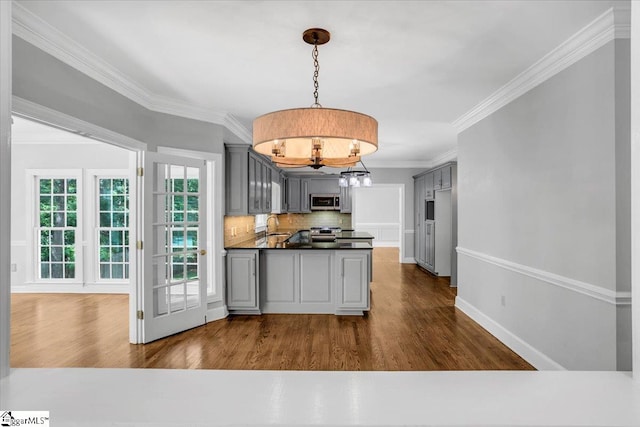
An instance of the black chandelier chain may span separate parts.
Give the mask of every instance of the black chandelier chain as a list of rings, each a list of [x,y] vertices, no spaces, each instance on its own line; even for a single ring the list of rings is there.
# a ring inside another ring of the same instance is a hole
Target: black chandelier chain
[[[313,94],[315,101],[312,107],[321,108],[321,106],[318,101],[318,91],[319,85],[318,81],[319,71],[318,50],[317,45],[317,38],[312,52],[312,56],[314,61],[314,72],[313,76],[314,86],[314,90]]]

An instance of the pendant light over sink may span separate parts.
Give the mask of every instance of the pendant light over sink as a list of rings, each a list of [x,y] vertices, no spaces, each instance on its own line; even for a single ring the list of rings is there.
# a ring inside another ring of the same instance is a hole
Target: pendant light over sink
[[[319,73],[318,46],[327,43],[330,39],[330,33],[324,29],[314,28],[306,30],[303,34],[303,40],[307,43],[313,45],[312,55],[314,62],[314,103],[308,108],[300,108],[284,110],[268,113],[255,119],[253,123],[253,147],[256,152],[269,156],[275,164],[281,167],[301,167],[308,166],[317,169],[323,166],[344,167],[356,166],[361,156],[375,152],[378,147],[378,124],[375,119],[367,115],[347,110],[324,108],[318,103],[318,77]]]
[[[361,160],[360,163],[364,169],[362,170],[352,169],[350,166],[347,171],[341,171],[339,178],[338,183],[340,187],[371,187],[373,183],[371,178],[371,174]]]

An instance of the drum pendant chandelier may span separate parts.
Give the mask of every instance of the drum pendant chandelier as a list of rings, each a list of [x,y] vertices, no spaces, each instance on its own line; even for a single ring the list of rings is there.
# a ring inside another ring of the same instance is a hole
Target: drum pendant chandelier
[[[356,166],[361,156],[375,152],[378,147],[378,122],[368,115],[346,110],[323,108],[318,102],[318,76],[319,72],[318,47],[330,41],[330,33],[323,29],[315,28],[306,30],[303,34],[303,40],[307,43],[313,45],[312,55],[314,62],[314,103],[311,107],[284,110],[268,113],[255,119],[253,123],[253,147],[256,152],[266,155],[279,167],[301,167],[308,166],[317,169],[323,166],[344,167]]]

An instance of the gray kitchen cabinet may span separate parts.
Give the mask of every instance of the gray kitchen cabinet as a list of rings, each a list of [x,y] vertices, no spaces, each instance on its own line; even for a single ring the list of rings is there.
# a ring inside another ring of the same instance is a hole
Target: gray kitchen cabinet
[[[226,259],[226,293],[227,307],[230,312],[241,314],[260,314],[259,299],[259,250],[232,250],[227,252]]]
[[[414,179],[414,221],[415,225],[414,234],[414,256],[417,263],[424,264],[424,258],[422,249],[423,247],[424,220],[425,216],[424,212],[425,206],[424,202],[425,188],[425,181],[424,176]]]
[[[263,301],[261,305],[265,313],[267,313],[273,310],[273,304],[277,306],[295,304],[299,300],[298,282],[299,278],[297,273],[298,269],[298,259],[299,255],[297,251],[289,250],[284,251],[263,251],[263,270],[261,271],[262,287],[261,297]]]
[[[425,175],[424,176],[424,195],[426,199],[433,199],[434,197],[434,174],[435,173],[431,172]]]
[[[280,181],[281,203],[281,213],[287,213],[288,211],[288,192],[287,194],[288,178],[282,173],[280,173]]]
[[[352,213],[351,187],[340,187],[340,213]]]
[[[306,213],[311,212],[310,206],[309,187],[309,179],[289,176],[287,179],[286,193],[287,201],[287,213]]]
[[[330,313],[335,312],[332,274],[333,268],[333,260],[332,251],[322,250],[282,250],[273,250],[271,251],[264,251],[261,275],[261,312],[266,313]]]
[[[287,196],[287,213],[301,213],[301,201],[300,197],[301,193],[301,179],[297,177],[288,177],[287,180],[286,194]]]
[[[225,205],[226,215],[247,215],[249,211],[249,195],[250,191],[249,182],[249,171],[248,150],[246,146],[227,146],[225,150]]]
[[[452,166],[448,165],[441,168],[437,169],[433,172],[434,191],[436,190],[447,189],[451,188],[451,167]]]
[[[248,156],[249,168],[248,166],[249,176],[248,182],[249,186],[249,208],[248,213],[253,215],[262,213],[262,208],[261,204],[262,198],[262,163],[257,156],[250,152]]]
[[[225,213],[230,216],[237,215],[253,215],[271,212],[271,169],[270,160],[252,151],[246,144],[231,144],[225,146]]]
[[[314,176],[308,178],[309,184],[309,194],[334,194],[338,195],[340,192],[340,188],[338,184],[338,175],[327,175],[322,177]]]
[[[272,170],[270,166],[264,162],[261,162],[261,174],[262,178],[261,197],[261,211],[264,213],[270,213],[272,209],[271,203],[272,181]]]
[[[309,180],[302,177],[300,184],[300,207],[301,205],[300,211],[304,213],[310,213],[311,211],[310,201],[309,184]]]
[[[425,253],[424,262],[426,266],[430,271],[435,272],[435,227],[436,225],[434,221],[425,221],[425,234],[424,243]]]
[[[368,280],[369,276],[368,259],[368,254],[364,251],[343,251],[335,253],[336,266],[335,279],[337,296],[336,307],[336,313],[342,313],[347,314],[351,310],[368,310],[370,301],[369,294],[369,285]]]
[[[414,209],[415,215],[414,256],[417,264],[423,268],[437,275],[451,276],[451,286],[457,286],[457,255],[455,251],[457,243],[457,182],[456,175],[457,167],[456,162],[452,162],[414,176]],[[433,200],[435,216],[434,220],[427,220],[425,213],[425,200]]]

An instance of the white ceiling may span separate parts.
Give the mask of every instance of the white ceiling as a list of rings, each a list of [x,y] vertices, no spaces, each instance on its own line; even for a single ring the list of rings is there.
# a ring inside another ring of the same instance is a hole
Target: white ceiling
[[[16,7],[25,9],[111,66],[132,85],[160,99],[192,106],[196,109],[230,114],[249,130],[255,117],[274,110],[310,106],[313,102],[311,47],[302,41],[300,34],[309,27],[323,27],[332,33],[331,41],[320,48],[319,102],[325,107],[349,109],[372,115],[379,121],[379,151],[364,160],[373,164],[426,163],[456,148],[456,129],[450,124],[611,7],[614,1],[517,1],[104,1],[50,1],[19,1]]]

